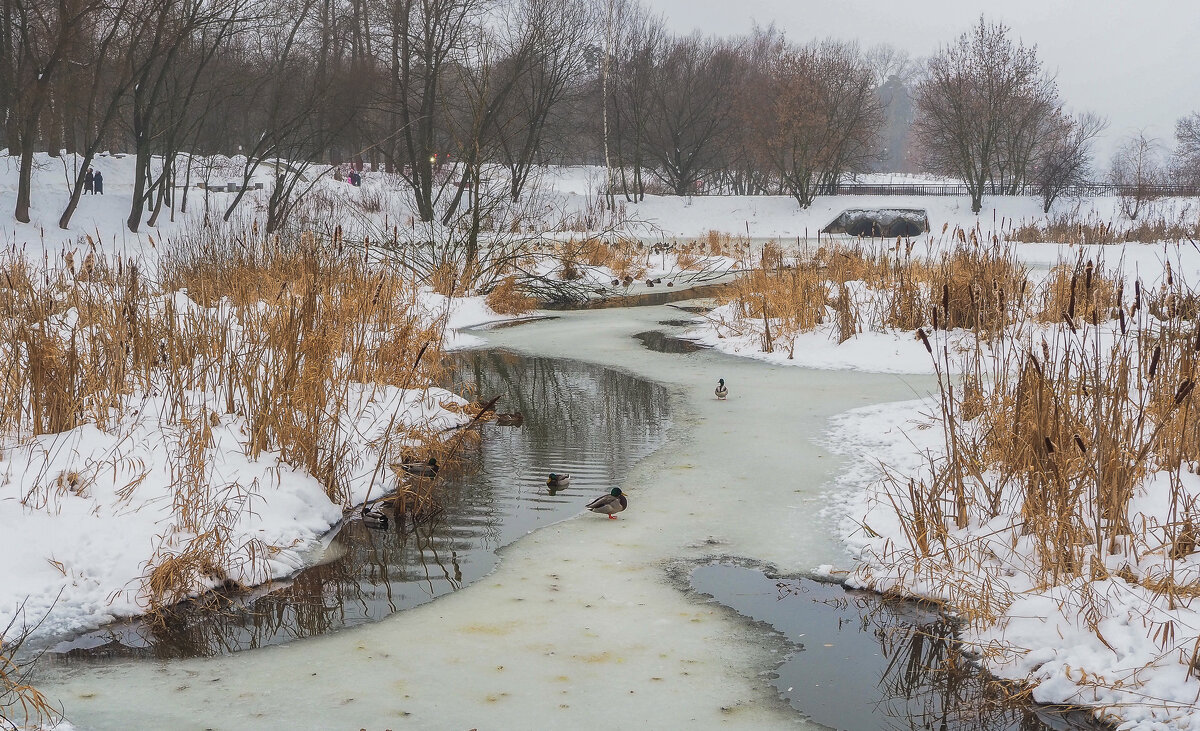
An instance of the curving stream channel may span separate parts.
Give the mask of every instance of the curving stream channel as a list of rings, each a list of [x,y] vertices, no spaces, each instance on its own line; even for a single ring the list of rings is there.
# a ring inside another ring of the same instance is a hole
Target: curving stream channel
[[[522,427],[487,426],[470,469],[447,478],[444,514],[419,526],[377,532],[351,518],[332,539],[321,562],[284,584],[235,601],[217,614],[185,613],[165,628],[126,622],[61,644],[39,668],[40,686],[66,707],[69,720],[87,729],[399,728],[698,727],[897,729],[1032,729],[1073,725],[1073,718],[998,703],[971,668],[956,662],[953,674],[918,673],[953,648],[951,629],[923,610],[791,576],[823,563],[847,565],[849,560],[821,511],[838,461],[819,445],[828,417],[862,404],[909,398],[930,388],[929,379],[801,370],[688,349],[674,337],[687,318],[678,308],[656,307],[564,313],[556,319],[482,333],[490,349],[462,354],[458,378],[475,394],[503,396],[500,411],[522,411]],[[630,507],[616,522],[581,512],[586,501],[615,484],[630,495]],[[544,477],[550,470],[574,474],[570,488],[549,494]],[[730,383],[731,400],[718,403],[710,394],[718,376]]]

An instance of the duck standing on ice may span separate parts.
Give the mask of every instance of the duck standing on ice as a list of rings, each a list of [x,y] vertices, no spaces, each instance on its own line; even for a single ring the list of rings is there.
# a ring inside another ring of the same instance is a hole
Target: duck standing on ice
[[[728,390],[722,377],[719,382],[714,392],[718,400],[725,400],[728,395]]]
[[[627,498],[620,488],[613,488],[609,494],[600,497],[594,500],[586,506],[589,511],[607,515],[609,519],[616,519],[615,513],[623,511],[627,508],[628,502]]]

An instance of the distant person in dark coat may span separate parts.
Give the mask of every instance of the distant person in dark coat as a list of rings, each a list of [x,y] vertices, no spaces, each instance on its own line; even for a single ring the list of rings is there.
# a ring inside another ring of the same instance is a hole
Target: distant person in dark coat
[[[93,179],[94,194],[101,195],[103,194],[103,177],[101,171],[95,171]]]
[[[93,168],[89,167],[84,178],[84,194],[94,193],[94,172]]]

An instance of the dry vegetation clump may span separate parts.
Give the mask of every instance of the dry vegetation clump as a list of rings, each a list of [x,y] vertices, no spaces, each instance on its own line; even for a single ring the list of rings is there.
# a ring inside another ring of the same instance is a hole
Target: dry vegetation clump
[[[510,275],[501,280],[486,297],[486,303],[491,310],[497,313],[507,315],[521,315],[535,310],[538,305],[538,301],[524,292],[517,284],[515,277]]]
[[[1104,220],[1093,212],[1084,217],[1076,210],[1060,213],[1041,221],[1023,221],[1015,226],[1007,233],[1010,240],[1021,243],[1098,244],[1108,244],[1132,242],[1153,243],[1168,241],[1200,240],[1200,214],[1185,207],[1175,214],[1159,213],[1141,216],[1135,220]]]
[[[801,258],[790,258],[778,244],[766,244],[755,258],[742,257],[742,274],[723,303],[736,302],[736,316],[761,335],[763,349],[769,353],[781,339],[791,351],[796,335],[827,322],[836,322],[836,336],[840,342],[863,330],[970,329],[985,340],[995,338],[1019,318],[1028,286],[1026,270],[998,240],[985,244],[965,235],[950,249],[927,258],[913,256],[913,243],[898,241],[893,245],[869,248],[839,243],[823,247]]]
[[[62,709],[54,706],[46,696],[30,684],[29,679],[36,658],[20,659],[23,644],[36,627],[17,626],[18,620],[24,617],[24,603],[17,608],[7,626],[0,629],[0,728],[13,729],[53,727],[62,719]]]
[[[957,539],[955,530],[990,524],[1001,516],[1016,516],[1012,548],[1028,562],[1022,569],[1045,587],[1117,576],[1174,600],[1200,592],[1194,571],[1186,581],[1176,575],[1177,564],[1195,551],[1200,508],[1182,485],[1181,472],[1192,470],[1200,458],[1200,435],[1193,402],[1200,334],[1195,322],[1176,319],[1163,321],[1149,313],[1139,285],[1130,299],[1090,262],[1078,262],[1052,277],[1044,302],[1067,303],[1058,326],[1046,330],[1030,348],[1009,348],[1004,355],[984,364],[978,352],[967,353],[962,368],[972,382],[956,389],[947,376],[949,355],[939,356],[941,418],[946,432],[945,458],[932,461],[929,477],[892,485],[894,494],[905,496],[902,512],[909,526],[909,549],[918,560],[943,559],[948,563],[986,563],[976,539]],[[1170,520],[1157,522],[1131,507],[1151,477],[1169,482]],[[1180,298],[1190,290],[1175,279],[1169,289]],[[1075,314],[1065,280],[1075,278]],[[991,621],[997,614],[980,611],[975,617]],[[1087,621],[1094,632],[1100,612]],[[1117,313],[1117,323],[1106,319],[1109,312]]]
[[[639,241],[617,238],[610,240],[594,237],[586,237],[580,241],[570,240],[564,245],[564,272],[568,263],[577,273],[579,263],[592,267],[606,267],[611,270],[614,276],[623,279],[627,277],[638,279],[644,275],[647,269],[646,259],[647,253],[646,246]],[[569,279],[564,273],[563,280]]]
[[[1094,324],[1117,317],[1119,313],[1118,302],[1123,295],[1122,286],[1116,274],[1105,270],[1103,262],[1085,258],[1081,251],[1074,263],[1062,262],[1055,266],[1040,287],[1039,302],[1033,315],[1035,320],[1045,323],[1075,321],[1080,318]]]
[[[88,253],[82,264],[69,254],[34,275],[21,255],[11,252],[0,263],[0,352],[7,366],[0,381],[0,435],[18,442],[32,436],[62,432],[90,422],[105,431],[124,419],[157,420],[171,444],[172,520],[145,572],[149,607],[158,610],[200,590],[228,583],[230,575],[256,576],[269,547],[257,541],[236,545],[233,527],[253,507],[256,485],[222,484],[205,460],[213,444],[213,428],[226,414],[243,424],[238,443],[251,460],[268,451],[319,480],[333,502],[351,504],[352,480],[419,444],[434,450],[439,437],[394,417],[383,429],[375,413],[403,410],[406,398],[444,380],[444,362],[441,351],[445,315],[424,311],[414,282],[341,250],[339,240],[323,241],[309,234],[289,239],[216,233],[190,239],[163,256],[156,282],[127,260]],[[49,475],[43,489],[24,497],[45,506],[80,481]],[[160,413],[144,412],[148,402]]]
[[[750,255],[750,241],[748,237],[731,234],[715,230],[709,230],[705,236],[699,240],[694,242],[696,253],[703,256],[723,256],[737,259],[741,259]]]

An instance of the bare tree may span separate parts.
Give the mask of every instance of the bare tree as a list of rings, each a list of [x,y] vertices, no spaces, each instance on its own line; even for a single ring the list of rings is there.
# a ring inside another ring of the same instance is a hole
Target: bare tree
[[[883,124],[883,108],[875,89],[874,77],[853,45],[830,42],[800,49],[786,50],[773,63],[770,82],[775,97],[766,109],[748,110],[747,127],[755,133],[755,145],[764,163],[776,171],[784,189],[806,209],[820,191],[833,191],[845,172],[865,170],[878,153],[878,137]]]
[[[520,0],[519,11],[531,44],[527,68],[519,69],[509,58],[500,71],[521,76],[507,98],[508,111],[500,117],[498,135],[501,157],[508,170],[512,200],[518,200],[531,172],[552,115],[560,114],[564,103],[575,100],[583,91],[581,80],[588,67],[586,48],[597,43],[593,8],[584,0]]]
[[[441,192],[437,172],[450,144],[445,133],[444,85],[450,68],[464,63],[469,27],[483,10],[482,0],[387,0],[382,5],[384,25],[381,32],[387,43],[376,43],[376,50],[384,52],[388,79],[376,103],[393,132],[379,145],[391,168],[399,172],[412,189],[419,218],[425,222],[434,221],[436,204]]]
[[[121,105],[137,73],[132,52],[132,43],[146,31],[151,16],[144,12],[143,3],[137,0],[121,0],[101,11],[90,27],[89,44],[79,50],[74,63],[66,76],[82,87],[81,93],[73,95],[72,137],[75,148],[81,157],[70,186],[70,197],[59,220],[60,228],[67,229],[83,192],[86,174],[94,159],[119,117]]]
[[[1031,181],[1036,187],[1042,199],[1044,212],[1049,213],[1052,204],[1067,187],[1088,182],[1093,172],[1093,141],[1108,127],[1107,119],[1086,111],[1073,117],[1058,114],[1038,143],[1031,173]]]
[[[1172,172],[1178,182],[1189,186],[1200,187],[1200,112],[1194,112],[1177,120],[1175,129],[1176,147],[1172,157]]]
[[[914,92],[917,115],[913,131],[928,166],[937,172],[962,177],[970,193],[973,212],[981,211],[984,191],[1015,160],[1006,160],[1037,135],[1031,129],[1034,112],[1045,113],[1044,93],[1047,83],[1035,49],[1011,40],[1008,28],[1001,24],[990,24],[981,18],[978,25],[929,60],[925,76]],[[1040,100],[1036,110],[1031,109],[1031,100]]]
[[[42,114],[51,99],[55,81],[75,48],[82,43],[88,25],[98,11],[105,6],[107,0],[5,0],[0,6],[0,65],[0,82],[7,111],[6,132],[10,148],[20,155],[15,217],[22,223],[30,222],[30,212],[33,162]]]
[[[698,184],[711,174],[720,155],[723,138],[731,131],[736,118],[732,103],[735,89],[740,80],[738,50],[731,43],[692,36],[674,39],[664,47],[651,81],[650,109],[645,124],[643,142],[646,155],[656,163],[652,173],[670,187],[677,196],[695,192]]]
[[[1158,141],[1140,133],[1125,139],[1114,154],[1110,170],[1111,181],[1118,187],[1122,211],[1130,220],[1135,220],[1147,204],[1160,196],[1165,177],[1165,169],[1160,156],[1161,145]]]
[[[237,30],[249,0],[152,0],[146,11],[152,22],[149,32],[135,44],[137,72],[130,97],[129,124],[136,156],[132,202],[127,224],[131,232],[140,229],[143,207],[150,203],[156,212],[164,200],[165,191],[159,192],[156,202],[153,196],[158,186],[168,185],[184,135],[195,124],[192,114],[206,69],[226,40]],[[156,177],[151,167],[152,157],[157,151],[164,165]]]
[[[862,57],[863,63],[873,73],[876,86],[882,86],[894,79],[905,85],[913,85],[920,71],[921,64],[905,50],[886,43],[880,43],[864,51]]]

